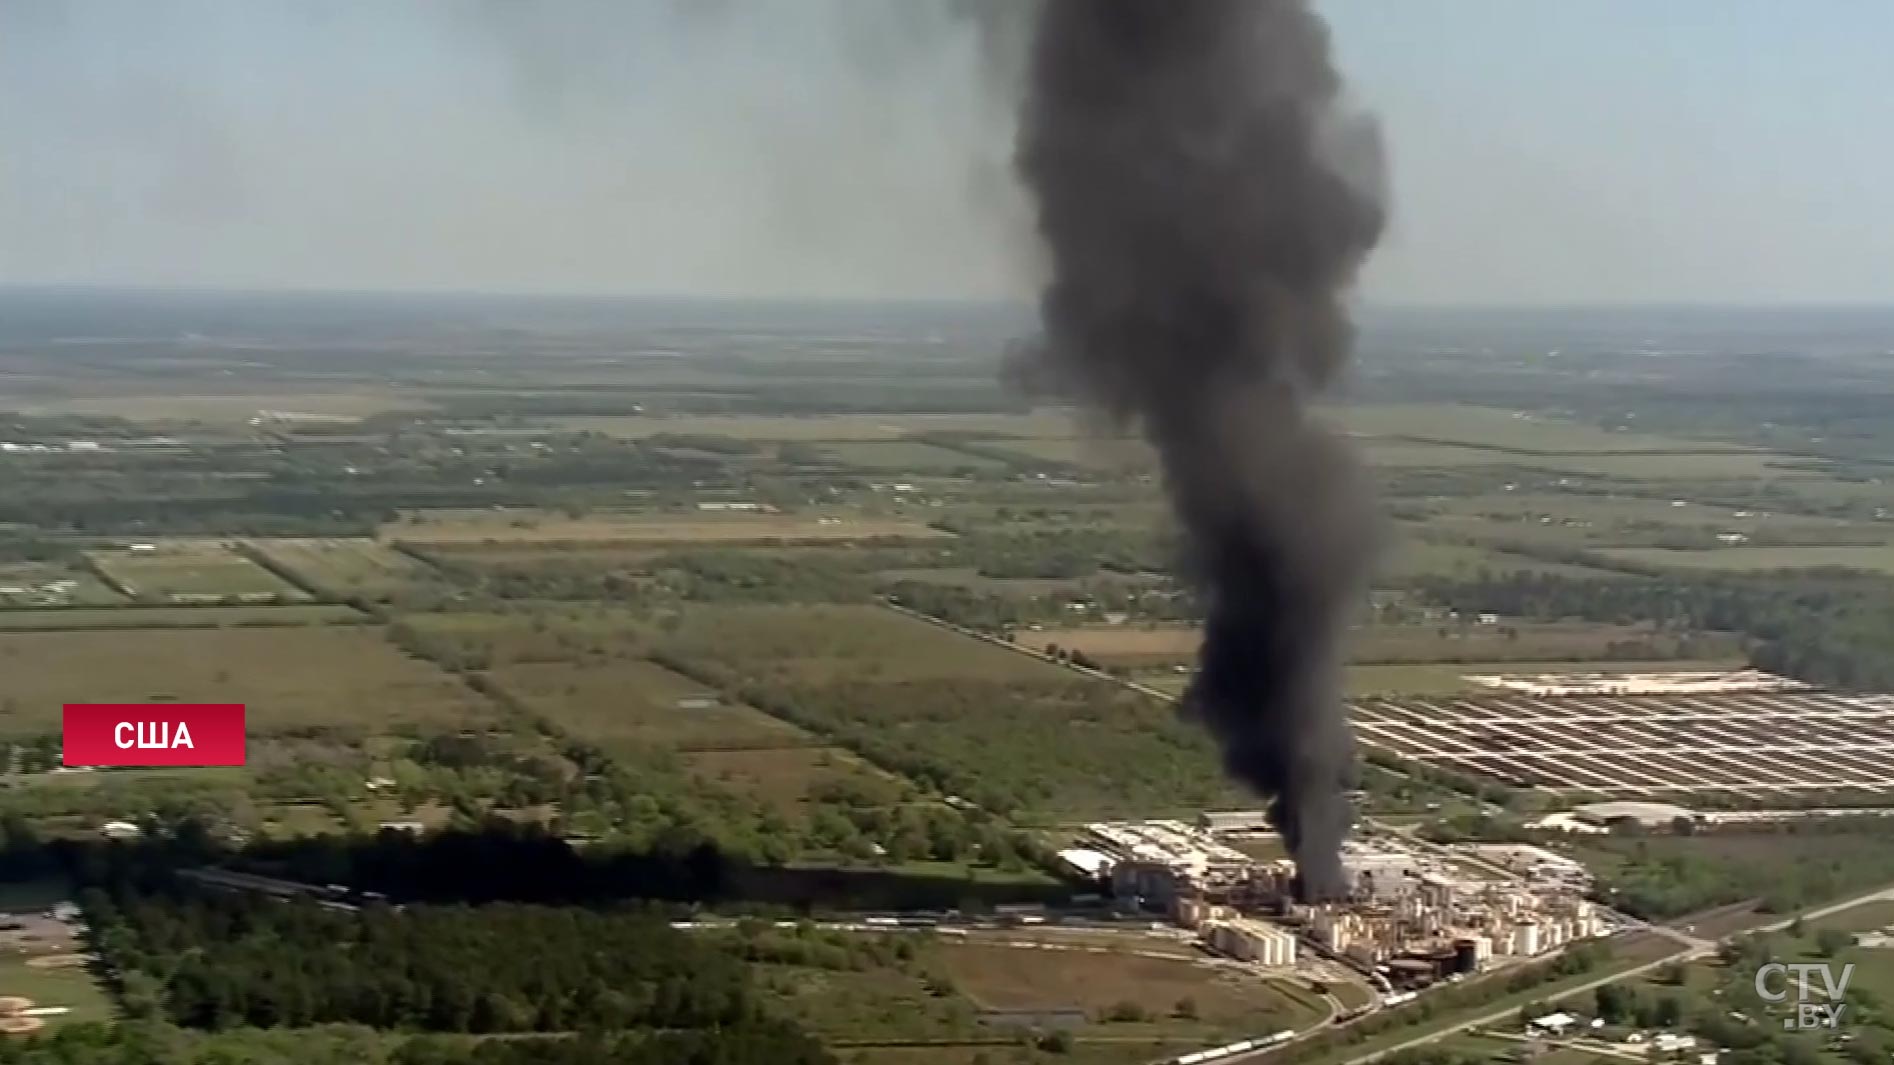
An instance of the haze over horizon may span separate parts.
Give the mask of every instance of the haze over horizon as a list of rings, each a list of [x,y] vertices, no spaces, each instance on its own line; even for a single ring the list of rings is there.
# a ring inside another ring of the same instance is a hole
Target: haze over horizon
[[[358,290],[395,289],[784,298],[1027,299],[1032,288],[1010,163],[1010,106],[981,58],[979,27],[941,5],[809,0],[401,6],[348,2],[303,9],[283,2],[59,5],[27,1],[0,5],[0,283]],[[1789,6],[1754,0],[1518,5],[1499,0],[1326,0],[1340,59],[1364,106],[1380,116],[1392,157],[1394,220],[1360,293],[1376,305],[1894,303],[1894,149],[1871,135],[1870,108],[1894,87],[1873,53],[1894,31],[1894,7],[1841,0]]]

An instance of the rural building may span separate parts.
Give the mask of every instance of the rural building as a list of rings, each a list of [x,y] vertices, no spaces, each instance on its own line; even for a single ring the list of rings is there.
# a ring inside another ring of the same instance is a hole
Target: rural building
[[[1212,833],[1271,831],[1271,825],[1266,810],[1205,811],[1198,816],[1198,827]]]
[[[1112,868],[1113,862],[1109,856],[1098,851],[1084,848],[1070,848],[1059,852],[1058,857],[1062,863],[1082,876],[1095,878],[1108,874]]]
[[[1528,1022],[1527,1028],[1534,1033],[1560,1036],[1578,1022],[1576,1015],[1562,1011],[1541,1016]]]
[[[1586,804],[1575,807],[1571,813],[1580,821],[1605,828],[1621,825],[1635,825],[1648,828],[1669,828],[1680,818],[1693,822],[1700,816],[1693,810],[1673,804],[1631,801],[1617,801]]]

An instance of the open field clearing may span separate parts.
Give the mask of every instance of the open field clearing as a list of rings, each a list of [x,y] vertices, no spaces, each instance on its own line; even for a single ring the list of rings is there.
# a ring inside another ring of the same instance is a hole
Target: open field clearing
[[[647,661],[631,660],[585,665],[563,662],[533,662],[497,666],[491,674],[502,688],[574,735],[606,746],[625,743],[685,750],[736,750],[801,746],[814,742],[805,732],[747,706],[728,702],[708,688]]]
[[[1201,638],[1201,630],[1195,626],[1138,627],[1127,625],[1121,626],[1077,628],[1050,628],[1037,631],[1024,630],[1015,634],[1015,643],[1045,653],[1057,649],[1069,652],[1076,651],[1103,663],[1134,666],[1146,662],[1166,662],[1194,657]]]
[[[278,602],[307,601],[307,594],[221,543],[209,541],[163,541],[124,549],[87,551],[87,556],[103,577],[133,599],[153,603]]]
[[[1588,474],[1621,479],[1656,481],[1745,480],[1758,478],[1791,479],[1818,476],[1806,468],[1812,460],[1768,452],[1729,452],[1725,453],[1688,453],[1593,455],[1578,454],[1532,457],[1515,464],[1554,472]]]
[[[558,430],[572,432],[597,432],[624,439],[640,439],[660,434],[723,436],[764,441],[790,441],[805,442],[894,440],[925,433],[961,433],[1010,438],[1056,438],[1073,436],[1079,431],[1071,414],[1049,409],[1028,415],[990,414],[906,414],[823,416],[633,416],[611,417],[561,416],[538,420]]]
[[[1375,469],[1444,468],[1475,466],[1526,466],[1534,457],[1470,446],[1392,439],[1369,438],[1357,440],[1357,444],[1367,465]]]
[[[931,443],[907,440],[828,443],[822,446],[822,452],[832,461],[857,468],[885,471],[948,471],[967,468],[989,469],[1001,466],[995,460]]]
[[[385,598],[430,578],[430,571],[416,559],[367,538],[335,539],[258,539],[248,542],[251,547],[310,586],[337,597]]]
[[[1203,961],[1206,956],[1190,935],[1168,927],[1160,932],[1073,927],[1048,924],[986,929],[969,929],[958,941],[971,945],[996,947],[1021,944],[1046,944],[1069,948],[1096,948],[1115,953],[1152,954],[1189,961]]]
[[[1630,546],[1664,543],[1663,537],[1700,537],[1709,543],[1716,535],[1733,534],[1782,542],[1830,543],[1894,537],[1894,529],[1866,522],[1696,502],[1688,499],[1574,494],[1517,494],[1501,492],[1426,501],[1425,527],[1439,532],[1570,546],[1619,544]],[[1422,506],[1408,500],[1403,507],[1417,510]]]
[[[881,607],[819,606],[688,609],[658,644],[657,658],[749,695],[758,707],[850,748],[873,763],[1000,812],[1024,810],[1048,817],[1114,816],[1245,802],[1214,768],[1215,757],[1203,732],[1180,723],[1168,703]]]
[[[486,671],[517,663],[599,663],[640,658],[650,633],[645,623],[631,613],[602,604],[521,602],[518,612],[417,613],[404,616],[390,627],[390,635],[398,645],[454,668]]]
[[[19,562],[0,564],[0,609],[45,608],[123,604],[126,599],[103,583],[97,575],[83,568],[50,563]]]
[[[369,620],[365,614],[343,604],[301,604],[268,606],[221,606],[68,608],[0,611],[0,631],[39,631],[105,629],[258,627],[295,627],[313,625],[364,623]]]
[[[261,416],[270,428],[296,428],[299,421],[336,423],[356,421],[380,413],[401,410],[426,410],[432,405],[422,398],[391,391],[183,395],[134,395],[79,397],[34,405],[25,413],[111,417],[143,422],[197,422],[228,427],[245,426]]]
[[[1345,647],[1352,663],[1404,663],[1498,661],[1570,661],[1642,658],[1661,660],[1677,657],[1712,658],[1739,653],[1739,642],[1734,635],[1700,633],[1686,637],[1660,632],[1648,625],[1617,625],[1589,622],[1528,622],[1504,617],[1483,625],[1469,620],[1358,626],[1349,633]]]
[[[379,535],[383,541],[411,541],[419,543],[549,543],[571,541],[682,543],[772,541],[844,541],[886,538],[931,539],[949,535],[919,522],[867,517],[846,511],[781,514],[718,511],[644,512],[602,512],[575,518],[556,512],[523,508],[493,510],[453,509],[407,511],[400,521],[383,525]]]
[[[652,560],[675,549],[665,545],[635,546],[603,544],[594,546],[580,542],[554,543],[439,543],[417,548],[430,560],[449,567],[464,565],[493,573],[527,575],[576,570],[594,573],[646,573]]]
[[[1053,438],[983,442],[982,446],[1028,458],[1105,470],[1126,471],[1142,471],[1155,470],[1156,453],[1140,440],[1079,436],[1067,438]]]
[[[1370,404],[1333,408],[1330,412],[1348,431],[1370,437],[1391,437],[1450,442],[1484,448],[1549,453],[1702,452],[1746,450],[1740,444],[1702,441],[1616,430],[1535,414],[1465,404]]]
[[[803,682],[878,682],[944,680],[971,677],[994,681],[1063,680],[1071,675],[1057,666],[883,608],[862,605],[825,605],[802,607],[709,607],[687,610],[664,645],[687,658],[704,657],[736,663],[745,675]]]
[[[1529,622],[1507,619],[1493,624],[1427,623],[1407,625],[1363,625],[1350,630],[1344,647],[1352,663],[1412,671],[1415,664],[1475,662],[1479,661],[1561,663],[1560,668],[1571,670],[1575,662],[1626,657],[1648,647],[1660,659],[1678,643],[1676,637],[1644,627],[1585,622]],[[1128,625],[1017,631],[1015,642],[1039,650],[1077,651],[1105,664],[1146,670],[1194,660],[1201,632],[1194,626],[1137,627]],[[1727,649],[1733,657],[1738,649],[1735,638],[1712,634],[1692,638],[1695,655],[1715,654]],[[1470,671],[1474,668],[1455,664],[1444,669]],[[1427,691],[1441,682],[1437,674]]]
[[[1715,569],[1751,572],[1784,569],[1838,567],[1894,575],[1894,543],[1876,546],[1826,546],[1724,547],[1702,550],[1671,550],[1659,548],[1626,548],[1606,549],[1600,553],[1622,561],[1657,567],[1693,569]]]
[[[697,749],[684,757],[689,770],[702,780],[724,790],[748,795],[787,817],[803,817],[814,800],[827,791],[840,789],[884,803],[897,800],[906,785],[864,762],[847,750],[831,746],[744,750]]]
[[[115,1012],[110,1000],[94,979],[77,954],[53,955],[0,951],[0,997],[17,997],[30,999],[35,1007],[67,1007],[71,1012],[44,1018],[48,1030],[72,1023],[111,1021]]]
[[[946,567],[942,568],[909,568],[881,571],[874,575],[882,585],[906,582],[952,586],[995,595],[1034,596],[1075,589],[1082,581],[1071,578],[1012,578],[990,577],[971,567]]]
[[[1475,675],[1501,673],[1562,673],[1577,669],[1610,673],[1661,670],[1723,672],[1747,668],[1740,656],[1721,659],[1650,662],[1583,661],[1446,663],[1350,664],[1343,671],[1344,693],[1350,697],[1373,696],[1430,696],[1491,693],[1492,688],[1471,678]],[[1137,683],[1174,696],[1181,696],[1191,682],[1191,673],[1166,668],[1146,670],[1132,677]]]
[[[1832,928],[1854,932],[1878,931],[1894,924],[1894,900],[1878,900],[1837,912],[1808,922],[1811,929]]]
[[[1725,793],[1750,801],[1783,803],[1805,794],[1856,791],[1884,794],[1894,785],[1894,700],[1884,696],[1849,696],[1810,691],[1753,691],[1709,694],[1538,695],[1517,693],[1464,696],[1361,698],[1354,702],[1355,729],[1364,743],[1431,766],[1494,779],[1510,785],[1629,798]]]
[[[1326,1011],[1310,995],[1289,990],[1285,985],[1188,961],[1092,951],[948,944],[939,948],[946,967],[961,991],[983,1008],[1010,1010],[1071,1008],[1095,1017],[1129,1002],[1157,1021],[1168,1017],[1181,999],[1193,999],[1201,1022],[1210,1027],[1264,1031],[1306,1027],[1324,1017]]]
[[[1814,476],[1805,470],[1792,467],[1810,461],[1772,453],[1739,451],[1666,453],[1606,454],[1514,451],[1448,443],[1373,438],[1360,441],[1368,465],[1379,469],[1440,468],[1495,466],[1654,481],[1706,480]]]
[[[1588,578],[1619,576],[1600,569],[1569,563],[1551,562],[1490,548],[1466,544],[1438,543],[1420,538],[1418,529],[1408,525],[1400,529],[1375,564],[1375,578],[1382,582],[1397,583],[1427,576],[1475,577],[1483,570],[1496,575],[1517,572]]]
[[[326,626],[302,628],[154,629],[135,631],[21,632],[0,634],[0,693],[6,709],[0,716],[0,731],[39,731],[58,727],[63,702],[241,702],[247,705],[247,722],[251,733],[324,725],[382,730],[404,723],[470,725],[492,717],[492,710],[452,677],[391,647],[376,627]]]

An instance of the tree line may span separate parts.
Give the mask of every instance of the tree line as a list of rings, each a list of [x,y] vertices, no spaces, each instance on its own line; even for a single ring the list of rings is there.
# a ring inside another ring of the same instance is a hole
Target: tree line
[[[1756,667],[1825,686],[1858,690],[1894,690],[1894,581],[1853,572],[1798,571],[1758,576],[1721,575],[1689,576],[1670,574],[1595,579],[1522,571],[1505,574],[1484,573],[1469,579],[1429,577],[1416,580],[1416,588],[1430,599],[1455,610],[1554,620],[1575,618],[1612,623],[1655,621],[1674,630],[1737,632],[1751,638],[1750,660]]]

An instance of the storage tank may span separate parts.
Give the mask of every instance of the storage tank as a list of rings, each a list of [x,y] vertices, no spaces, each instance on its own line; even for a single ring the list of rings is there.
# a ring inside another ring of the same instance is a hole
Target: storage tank
[[[1454,940],[1452,973],[1467,975],[1477,972],[1479,964],[1479,944],[1470,937]]]

